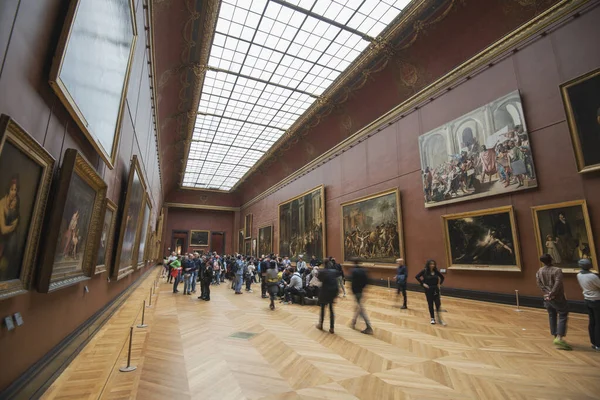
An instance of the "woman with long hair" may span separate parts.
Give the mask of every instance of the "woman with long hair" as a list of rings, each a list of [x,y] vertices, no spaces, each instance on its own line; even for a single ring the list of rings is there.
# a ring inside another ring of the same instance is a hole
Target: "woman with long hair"
[[[0,199],[0,279],[1,281],[19,278],[20,265],[16,266],[18,259],[18,244],[17,229],[19,225],[20,213],[19,184],[19,178],[16,174],[10,180],[7,186],[5,196]]]
[[[435,302],[435,305],[439,323],[443,325],[444,324],[439,313],[441,308],[440,291],[440,286],[443,284],[445,277],[438,271],[436,262],[433,260],[428,260],[425,265],[424,269],[416,275],[416,279],[424,289],[428,305],[432,325],[436,323],[433,306]]]

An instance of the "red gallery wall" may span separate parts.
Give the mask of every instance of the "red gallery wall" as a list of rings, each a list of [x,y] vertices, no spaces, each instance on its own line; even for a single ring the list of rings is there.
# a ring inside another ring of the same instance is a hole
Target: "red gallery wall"
[[[77,148],[92,163],[108,185],[108,198],[119,205],[122,199],[122,182],[127,180],[131,157],[138,155],[153,207],[151,218],[155,221],[162,203],[162,197],[155,137],[151,119],[150,87],[144,30],[144,16],[141,0],[135,0],[137,22],[139,35],[129,85],[115,170],[106,168],[48,84],[50,67],[69,2],[61,0],[28,1],[1,0],[0,5],[0,113],[9,115],[50,152],[56,160],[57,168],[61,165],[66,148]],[[144,271],[140,270],[119,281],[107,282],[107,273],[100,274],[85,282],[48,294],[41,294],[32,289],[26,294],[0,301],[0,317],[20,312],[25,324],[10,332],[0,329],[0,392],[27,369],[95,313],[133,283]],[[90,292],[84,294],[83,286],[88,286]]]

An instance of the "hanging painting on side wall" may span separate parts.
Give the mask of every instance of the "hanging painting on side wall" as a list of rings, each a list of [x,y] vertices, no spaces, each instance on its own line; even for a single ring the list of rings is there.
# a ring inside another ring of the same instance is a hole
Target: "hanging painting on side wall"
[[[133,0],[71,0],[50,75],[50,83],[53,89],[107,166],[112,169],[115,162],[118,148],[121,124],[131,67],[133,60],[137,33]]]
[[[209,239],[210,231],[206,230],[191,230],[190,236],[191,236],[190,242],[190,246],[194,246],[201,247],[209,246]]]
[[[360,263],[395,264],[395,259],[404,258],[400,204],[400,196],[397,188],[380,193],[354,200],[341,204],[342,226],[342,238],[343,260],[347,262],[354,259]]]
[[[57,190],[53,196],[52,209],[48,223],[43,256],[42,266],[38,279],[38,291],[45,293],[60,289],[75,284],[92,276],[96,265],[97,255],[97,244],[101,233],[104,217],[103,212],[107,186],[100,176],[89,162],[75,149],[67,149],[60,172],[60,179]]]
[[[562,268],[564,272],[579,273],[578,260],[585,258],[590,259],[595,270],[599,269],[596,256],[595,247],[586,201],[582,200],[568,202],[532,207],[537,246],[539,256],[546,253],[551,255],[555,266]]]
[[[263,226],[258,229],[258,255],[260,256],[264,255],[267,256],[273,252],[273,248],[272,244],[273,240],[273,228],[271,224],[267,226]]]
[[[108,199],[106,199],[105,212],[103,224],[97,255],[95,273],[98,274],[104,272],[109,269],[112,255],[112,248],[116,219],[116,213],[117,209],[115,204]]]
[[[579,172],[595,171],[600,169],[600,124],[600,82],[600,68],[561,85],[561,91],[566,113]]]
[[[537,187],[537,182],[529,137],[519,91],[515,91],[419,137],[419,145],[425,206],[430,207],[523,190]]]
[[[244,252],[243,256],[246,257],[251,255],[251,242],[250,240],[246,240],[244,243]]]
[[[47,200],[51,184],[55,160],[46,150],[8,116],[2,115],[0,119],[0,192],[0,225],[2,229],[0,233],[0,300],[24,293],[30,288]]]
[[[320,186],[280,204],[279,205],[279,239],[278,241],[279,253],[281,257],[289,256],[292,261],[296,261],[299,255],[303,255],[305,260],[314,255],[317,259],[322,260],[325,254],[326,244],[325,233],[325,209],[324,186]]]
[[[244,232],[243,230],[239,230],[238,237],[238,252],[241,253],[244,249]]]
[[[251,238],[252,228],[252,214],[249,214],[245,216],[244,231],[245,239],[249,239]]]
[[[146,254],[146,249],[147,243],[148,233],[150,229],[150,222],[151,208],[149,196],[145,195],[146,199],[144,207],[144,212],[140,230],[140,237],[138,245],[138,249],[136,258],[138,268],[144,267],[146,260],[145,258]]]

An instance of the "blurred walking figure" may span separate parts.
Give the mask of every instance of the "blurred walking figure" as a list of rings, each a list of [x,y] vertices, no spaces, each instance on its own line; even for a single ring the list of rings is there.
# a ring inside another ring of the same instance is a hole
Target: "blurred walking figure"
[[[274,261],[270,261],[266,273],[262,278],[266,285],[269,294],[270,300],[270,309],[273,310],[275,309],[275,305],[274,301],[277,294],[279,290],[278,283],[280,279],[278,274],[277,263]]]
[[[416,279],[425,290],[426,297],[427,301],[432,325],[436,323],[434,312],[434,304],[439,323],[445,325],[441,318],[440,314],[439,314],[441,306],[440,293],[440,286],[443,284],[445,277],[438,271],[436,262],[433,260],[428,260],[425,265],[424,269],[416,275]]]
[[[362,317],[366,324],[366,328],[360,333],[367,334],[373,334],[373,331],[361,301],[363,297],[363,291],[368,282],[368,276],[366,270],[354,259],[354,267],[351,274],[352,280],[351,285],[352,291],[356,299],[356,308],[354,316],[352,320],[352,328],[355,329],[358,317]]]
[[[334,332],[334,315],[333,304],[338,294],[338,272],[334,269],[326,269],[319,270],[318,279],[322,282],[322,286],[319,292],[318,301],[321,307],[319,324],[318,322],[317,327],[318,329],[323,330],[323,326],[325,311],[325,307],[329,305],[330,321],[330,327],[329,331],[332,335]]]
[[[407,309],[407,296],[406,292],[407,284],[407,268],[404,264],[404,259],[400,258],[395,261],[398,265],[396,277],[397,291],[398,296],[402,292],[403,300],[403,304],[401,309]]]

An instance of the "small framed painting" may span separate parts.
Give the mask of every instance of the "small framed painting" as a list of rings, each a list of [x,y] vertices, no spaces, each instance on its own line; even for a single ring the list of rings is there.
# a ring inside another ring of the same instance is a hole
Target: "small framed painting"
[[[244,253],[243,255],[244,257],[251,256],[251,242],[250,240],[246,240],[244,244]]]
[[[104,272],[110,268],[114,235],[115,230],[117,206],[107,198],[106,200],[104,217],[97,255],[95,274],[99,274]]]
[[[241,253],[244,249],[244,231],[242,228],[240,231],[239,229],[238,240],[238,252]]]
[[[251,214],[249,214],[245,216],[244,232],[245,238],[245,239],[249,239],[251,238],[252,228],[252,223],[253,215]]]
[[[209,239],[210,231],[206,230],[191,230],[190,235],[191,237],[190,242],[190,246],[201,247],[205,247],[209,245]]]
[[[267,256],[273,252],[273,225],[266,225],[268,226],[259,227],[258,232],[258,256],[263,255]]]

